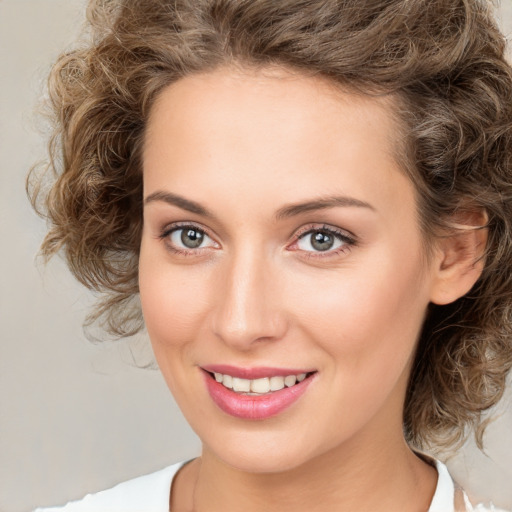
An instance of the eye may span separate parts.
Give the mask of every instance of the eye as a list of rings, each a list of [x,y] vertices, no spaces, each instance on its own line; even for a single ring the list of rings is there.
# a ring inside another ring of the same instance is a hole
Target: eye
[[[209,238],[204,232],[198,229],[193,227],[187,228],[181,228],[177,229],[170,233],[170,238],[171,242],[178,246],[181,244],[186,248],[191,249],[195,249],[201,246],[205,240],[208,240]]]
[[[343,242],[330,233],[325,231],[314,231],[301,236],[297,244],[300,249],[308,251],[312,250],[321,252],[330,250],[341,246]]]
[[[299,235],[292,249],[303,251],[310,253],[327,253],[326,256],[340,253],[349,250],[350,246],[355,245],[355,240],[345,232],[331,227],[324,226],[320,227],[308,227],[306,231]]]
[[[216,247],[218,246],[214,240],[202,229],[193,225],[175,225],[166,229],[160,236],[161,239],[165,240],[167,247],[172,251],[179,253],[186,254],[200,250],[209,247]]]

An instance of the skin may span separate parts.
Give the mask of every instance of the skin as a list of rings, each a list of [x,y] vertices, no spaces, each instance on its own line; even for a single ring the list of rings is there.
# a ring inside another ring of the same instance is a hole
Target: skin
[[[436,486],[437,472],[409,449],[402,435],[403,403],[413,355],[428,302],[447,303],[468,291],[481,269],[463,264],[477,244],[470,234],[467,243],[442,241],[427,260],[416,206],[414,185],[396,164],[392,135],[398,130],[392,117],[392,99],[363,97],[336,90],[327,82],[278,69],[256,71],[224,68],[205,74],[185,77],[162,92],[154,106],[147,128],[144,155],[144,223],[139,266],[140,293],[146,325],[159,366],[174,397],[203,444],[202,456],[186,466],[174,481],[171,499],[172,510],[218,511],[245,511],[388,510],[427,511]],[[243,367],[263,366],[312,369],[317,372],[305,395],[278,416],[259,421],[234,418],[220,410],[208,395],[200,365],[227,364]],[[346,204],[308,210],[278,219],[275,214],[287,206],[333,196],[351,198]],[[326,226],[338,230],[345,236],[329,251],[316,251],[305,232]],[[200,249],[188,249],[181,244],[176,222],[195,226],[207,234]],[[162,194],[174,194],[196,203],[212,215],[165,201]]]

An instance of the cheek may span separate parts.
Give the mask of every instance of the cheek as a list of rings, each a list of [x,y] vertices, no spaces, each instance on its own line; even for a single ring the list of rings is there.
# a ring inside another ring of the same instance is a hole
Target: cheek
[[[204,322],[206,308],[204,280],[197,273],[177,271],[177,267],[169,264],[168,258],[156,255],[151,251],[145,251],[142,245],[139,263],[139,284],[141,304],[146,327],[159,368],[171,392],[181,408],[185,413],[196,401],[193,396],[199,391],[194,387],[182,385],[188,380],[190,368],[190,354],[196,340],[201,338],[199,331]]]
[[[417,337],[422,324],[428,301],[420,258],[412,258],[409,250],[409,258],[400,258],[400,251],[390,250],[374,254],[350,268],[342,269],[335,275],[316,276],[315,280],[302,278],[296,285],[307,292],[299,294],[290,294],[289,299],[292,308],[299,313],[300,321],[309,338],[313,339],[341,365],[365,373],[379,371],[384,373],[390,371],[388,360],[395,369],[405,366],[414,348]]]
[[[300,316],[300,325],[306,338],[313,341],[315,351],[320,350],[324,374],[330,383],[330,398],[325,404],[325,414],[329,419],[329,438],[338,439],[341,424],[347,437],[381,410],[393,411],[399,421],[413,353],[428,302],[418,282],[418,266],[380,255],[377,266],[370,265],[370,261],[360,268],[352,268],[336,278],[297,283],[307,292],[289,296],[289,304]]]
[[[201,324],[201,318],[206,307],[206,296],[204,288],[204,277],[196,270],[189,266],[189,271],[179,271],[164,258],[150,257],[142,248],[139,266],[139,284],[142,309],[147,330],[153,345],[157,359],[159,350],[177,348],[194,338],[194,333]]]

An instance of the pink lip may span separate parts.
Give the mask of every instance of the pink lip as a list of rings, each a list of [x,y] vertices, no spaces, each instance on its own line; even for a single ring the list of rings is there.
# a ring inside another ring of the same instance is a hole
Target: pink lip
[[[234,377],[252,380],[253,379],[268,377],[294,375],[298,375],[302,373],[307,373],[314,372],[314,369],[307,369],[264,367],[244,368],[220,364],[222,365],[209,365],[200,367],[210,373],[218,373],[230,375]]]
[[[208,372],[203,372],[206,386],[209,393],[213,401],[221,410],[230,415],[239,418],[253,420],[263,420],[279,414],[297,401],[305,392],[313,379],[313,375],[289,388],[286,387],[281,390],[258,396],[239,394],[227,388],[213,378]],[[238,377],[240,372],[234,374],[226,371],[225,373],[231,375]],[[283,376],[283,371],[281,368],[279,375]],[[295,373],[286,371],[285,375]],[[258,377],[251,378],[261,378],[261,371]],[[268,372],[263,376],[269,376]],[[216,373],[224,373],[219,371]]]

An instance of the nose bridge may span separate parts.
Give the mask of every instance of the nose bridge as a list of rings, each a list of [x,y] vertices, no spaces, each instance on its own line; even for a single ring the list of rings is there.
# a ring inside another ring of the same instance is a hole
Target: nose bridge
[[[278,298],[279,292],[276,281],[272,278],[275,273],[269,260],[261,250],[259,251],[249,244],[245,244],[228,258],[219,276],[220,282],[217,298],[217,306],[214,317],[214,331],[223,341],[240,349],[249,349],[254,341],[278,339],[284,334],[285,324]]]

